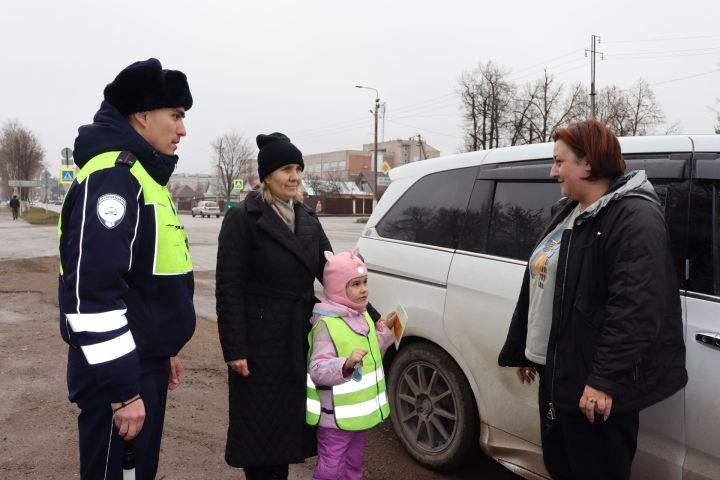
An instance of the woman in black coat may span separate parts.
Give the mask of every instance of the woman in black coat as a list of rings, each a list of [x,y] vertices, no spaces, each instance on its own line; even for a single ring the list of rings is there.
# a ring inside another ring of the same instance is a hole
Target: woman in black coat
[[[553,480],[627,480],[636,449],[639,424],[639,411],[677,392],[687,381],[680,299],[667,230],[657,195],[642,171],[626,173],[618,139],[604,124],[590,119],[554,131],[554,162],[550,176],[558,181],[564,199],[531,256],[506,341],[498,359],[501,366],[515,366],[521,381],[531,383],[539,372],[539,402],[544,463]]]
[[[282,133],[257,136],[260,190],[251,192],[241,204],[230,209],[226,215],[220,232],[216,272],[216,295],[219,336],[229,375],[229,423],[225,459],[229,465],[244,468],[247,479],[287,479],[289,463],[302,463],[308,457],[316,455],[315,430],[305,422],[306,400],[306,373],[309,321],[314,303],[314,279],[321,280],[325,259],[323,252],[332,248],[316,215],[302,203],[300,184],[304,165],[301,152]]]

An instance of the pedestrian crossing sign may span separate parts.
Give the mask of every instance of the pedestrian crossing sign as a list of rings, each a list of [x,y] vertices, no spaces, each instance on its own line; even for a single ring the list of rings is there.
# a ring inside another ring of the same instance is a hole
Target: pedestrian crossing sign
[[[74,168],[60,168],[60,184],[72,184],[75,178],[75,174],[76,172]]]
[[[234,179],[233,182],[233,189],[236,190],[243,190],[244,188],[244,180],[242,179]]]

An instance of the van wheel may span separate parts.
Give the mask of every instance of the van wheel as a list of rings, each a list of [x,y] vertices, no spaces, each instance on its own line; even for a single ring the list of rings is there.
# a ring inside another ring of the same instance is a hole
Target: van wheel
[[[414,343],[399,351],[390,368],[389,389],[392,422],[394,430],[404,447],[419,463],[436,470],[450,470],[462,464],[469,454],[477,448],[479,423],[477,411],[472,392],[462,371],[448,354],[436,346],[424,343]]]
[[[197,215],[195,213],[191,213],[191,214],[193,218]]]

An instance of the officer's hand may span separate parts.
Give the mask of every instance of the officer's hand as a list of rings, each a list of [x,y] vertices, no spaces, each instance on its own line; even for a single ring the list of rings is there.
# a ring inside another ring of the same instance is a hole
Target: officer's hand
[[[249,376],[250,372],[248,366],[247,359],[236,360],[227,362],[227,365],[234,371],[238,374],[245,377]]]
[[[170,357],[170,363],[171,371],[169,377],[168,386],[168,390],[173,390],[180,386],[184,381],[184,368],[179,358],[177,357]]]
[[[120,436],[126,441],[134,439],[140,432],[143,426],[145,415],[144,401],[137,396],[125,401],[126,406],[124,408],[121,403],[110,403],[114,413],[114,422]],[[136,397],[138,400],[133,401]]]

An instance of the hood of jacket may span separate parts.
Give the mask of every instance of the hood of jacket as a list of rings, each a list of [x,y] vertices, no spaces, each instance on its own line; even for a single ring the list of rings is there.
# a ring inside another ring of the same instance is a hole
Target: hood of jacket
[[[651,183],[647,178],[646,172],[641,170],[626,173],[614,179],[613,179],[607,192],[580,215],[577,220],[577,224],[581,224],[585,221],[594,217],[611,202],[630,196],[641,197],[660,206],[660,201]]]
[[[74,146],[74,162],[81,168],[91,159],[97,155],[110,151],[128,151],[134,154],[153,179],[163,186],[167,184],[176,166],[178,159],[178,155],[166,155],[159,152],[134,130],[126,118],[122,116],[116,108],[104,100],[93,118],[93,123],[79,127]]]
[[[369,329],[367,322],[364,316],[365,309],[358,311],[333,301],[329,300],[325,300],[316,304],[313,311],[310,321],[311,325],[315,325],[319,319],[326,316],[342,318],[349,327],[355,331],[364,335],[368,333]]]

